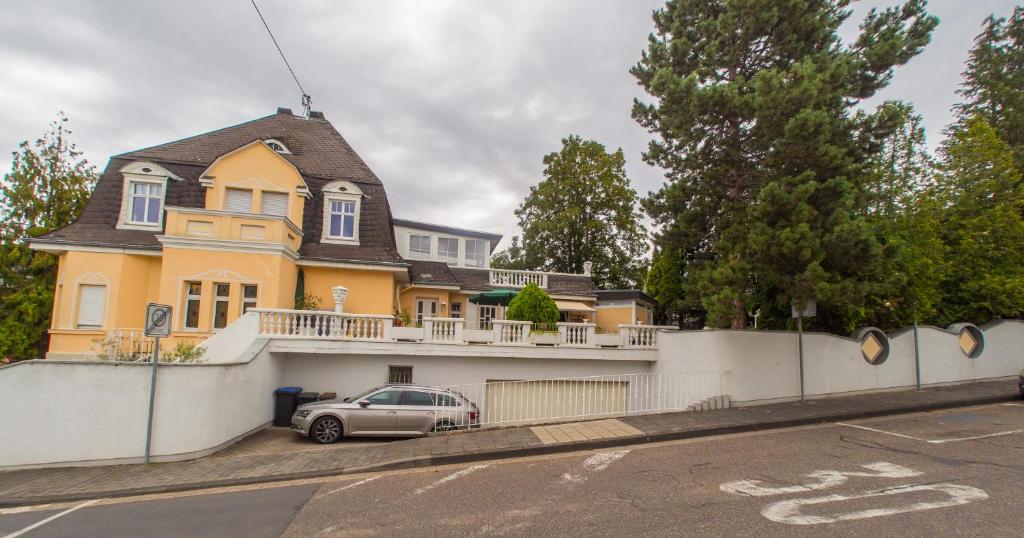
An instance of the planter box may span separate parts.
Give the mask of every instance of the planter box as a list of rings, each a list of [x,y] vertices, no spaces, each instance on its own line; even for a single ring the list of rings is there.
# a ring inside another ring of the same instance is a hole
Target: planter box
[[[536,345],[557,345],[560,340],[560,335],[556,332],[531,332],[529,336],[532,343]]]
[[[464,341],[471,343],[489,343],[493,341],[494,335],[493,330],[471,329],[465,329],[463,332]]]
[[[607,347],[619,347],[622,343],[622,339],[620,335],[615,333],[609,334],[595,334],[595,342],[598,346]]]
[[[392,339],[401,340],[412,340],[419,341],[423,339],[424,331],[422,327],[392,327],[391,332]]]

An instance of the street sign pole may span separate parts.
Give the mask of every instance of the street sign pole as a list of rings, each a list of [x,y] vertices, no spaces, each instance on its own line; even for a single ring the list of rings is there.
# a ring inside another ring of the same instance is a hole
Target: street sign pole
[[[805,399],[805,388],[804,365],[803,340],[802,320],[803,316],[801,311],[797,317],[798,333],[798,347],[799,365],[800,387],[800,400],[802,403]]]
[[[150,460],[152,427],[154,408],[156,385],[159,355],[159,345],[160,339],[158,336],[154,338],[154,347],[151,372],[151,383],[149,397],[147,423],[145,446],[144,463],[148,464]]]
[[[152,357],[151,376],[145,442],[144,463],[148,464],[150,461],[155,399],[161,337],[170,337],[170,331],[172,308],[167,305],[148,303],[145,320],[144,335],[154,337],[154,348]]]

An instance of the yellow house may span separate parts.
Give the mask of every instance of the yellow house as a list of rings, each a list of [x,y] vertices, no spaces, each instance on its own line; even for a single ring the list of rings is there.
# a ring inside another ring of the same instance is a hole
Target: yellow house
[[[399,285],[407,285],[409,264],[398,254],[393,235],[390,210],[383,184],[322,114],[314,112],[307,119],[280,108],[276,114],[208,133],[115,156],[110,161],[80,218],[73,224],[32,241],[33,247],[59,256],[48,358],[73,358],[94,354],[97,340],[114,331],[140,331],[147,302],[157,302],[174,306],[172,339],[202,340],[252,308],[294,308],[297,286],[321,301],[321,308],[331,310],[331,287],[342,285],[349,289],[345,310],[352,313],[393,314]]]
[[[48,358],[83,358],[97,354],[104,339],[141,336],[146,303],[154,302],[173,306],[171,341],[203,341],[253,308],[335,310],[332,289],[340,285],[348,289],[343,311],[349,314],[397,315],[396,325],[420,325],[424,318],[463,318],[466,329],[489,330],[493,320],[504,320],[504,307],[473,304],[473,295],[497,289],[518,289],[532,281],[546,289],[558,305],[564,322],[596,323],[615,333],[615,323],[643,319],[632,306],[625,317],[617,309],[598,309],[598,294],[588,270],[584,275],[491,269],[488,260],[503,236],[493,233],[392,218],[384,185],[319,111],[300,117],[283,108],[278,113],[234,126],[112,157],[80,218],[71,225],[33,240],[32,247],[59,256]]]

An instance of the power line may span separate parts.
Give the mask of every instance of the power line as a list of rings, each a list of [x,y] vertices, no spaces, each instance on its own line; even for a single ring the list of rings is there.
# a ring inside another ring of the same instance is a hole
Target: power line
[[[301,99],[305,117],[309,115],[311,108],[311,97],[307,94],[277,41],[257,5],[255,0],[250,0],[253,6],[260,18],[272,41],[296,83],[302,95]]]

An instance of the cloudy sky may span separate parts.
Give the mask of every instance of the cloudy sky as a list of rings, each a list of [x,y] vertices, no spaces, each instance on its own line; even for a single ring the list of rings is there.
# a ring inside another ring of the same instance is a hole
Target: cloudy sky
[[[512,212],[541,174],[543,154],[559,149],[561,138],[573,133],[624,149],[634,187],[643,194],[661,185],[661,173],[640,160],[649,135],[630,118],[631,101],[642,93],[627,70],[637,61],[652,27],[650,12],[663,2],[647,0],[481,1],[257,1],[313,101],[385,182],[395,216],[514,234],[518,232]],[[272,114],[279,105],[300,111],[299,94],[249,1],[60,1],[6,2],[0,24],[0,148],[3,171],[19,141],[40,135],[60,109],[70,116],[73,140],[100,169],[112,155]],[[987,14],[1008,15],[1014,3],[1008,0],[932,0],[929,10],[942,19],[929,48],[897,73],[891,86],[875,99],[911,100],[924,117],[932,147],[940,141],[968,50]],[[859,1],[845,35],[853,36],[857,20],[872,7],[892,5],[894,1]]]

